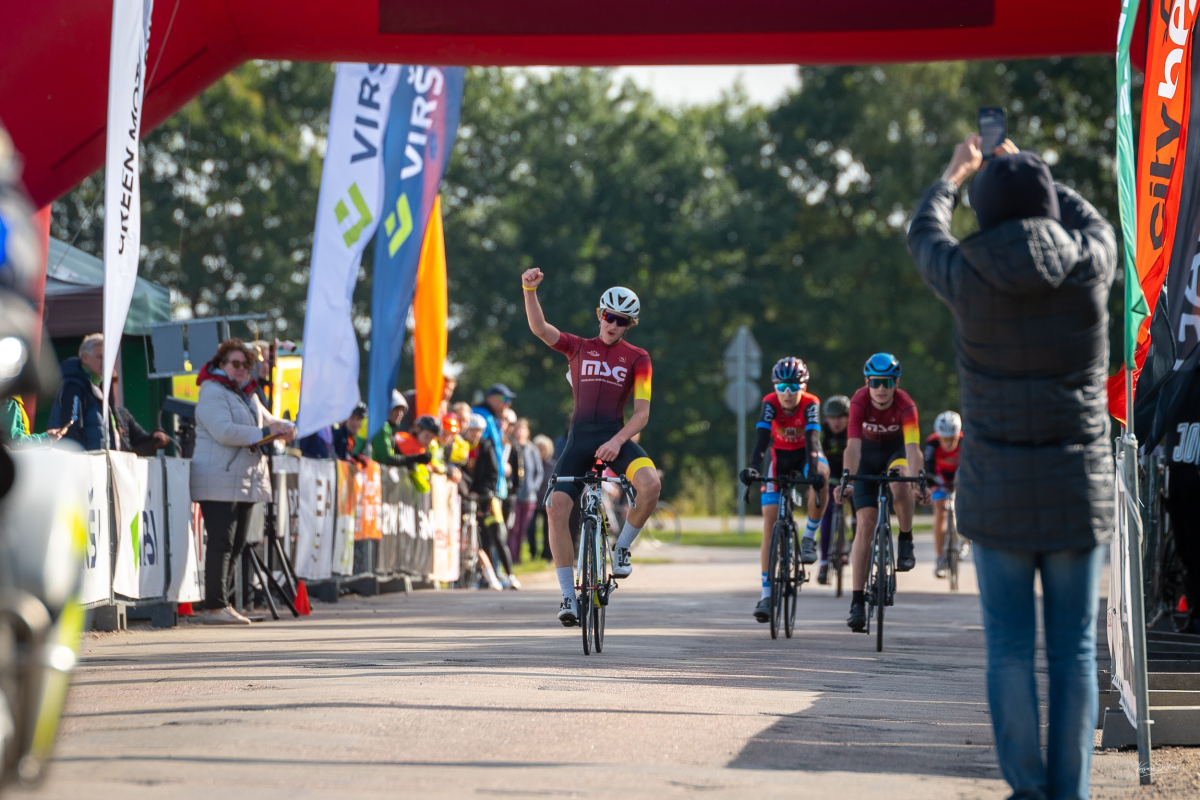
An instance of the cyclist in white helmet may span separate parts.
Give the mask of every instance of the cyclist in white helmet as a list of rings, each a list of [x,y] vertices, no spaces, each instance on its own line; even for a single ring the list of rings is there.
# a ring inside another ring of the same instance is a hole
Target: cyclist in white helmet
[[[941,413],[935,420],[934,431],[925,441],[924,452],[928,481],[933,488],[932,498],[934,515],[933,530],[937,558],[934,570],[935,577],[942,578],[946,576],[947,560],[945,552],[945,538],[948,501],[955,490],[955,482],[961,450],[962,423],[958,413],[950,409]]]
[[[539,339],[569,359],[574,408],[566,446],[556,465],[556,475],[583,475],[600,459],[615,473],[627,475],[637,493],[636,507],[630,509],[614,549],[612,575],[620,579],[632,574],[630,548],[654,509],[660,494],[660,479],[655,465],[633,437],[645,428],[649,418],[652,369],[649,353],[624,341],[625,333],[639,322],[640,303],[634,291],[617,285],[604,292],[598,306],[599,336],[588,339],[561,331],[546,322],[536,291],[546,276],[536,267],[521,274],[529,328]],[[569,527],[571,511],[582,490],[577,484],[557,484],[547,510],[551,547],[562,594],[558,617],[564,626],[574,626],[578,620],[573,569],[574,551]],[[626,422],[625,409],[632,396],[634,411]]]

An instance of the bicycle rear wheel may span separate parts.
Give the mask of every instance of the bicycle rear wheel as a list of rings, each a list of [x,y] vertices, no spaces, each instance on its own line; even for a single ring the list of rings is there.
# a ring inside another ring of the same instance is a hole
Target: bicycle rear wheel
[[[787,638],[791,638],[793,633],[799,593],[801,586],[801,577],[802,567],[799,562],[799,545],[797,532],[794,528],[790,528],[787,534],[787,549],[785,579],[785,634]]]
[[[682,531],[682,525],[676,510],[668,503],[660,500],[644,528],[644,532],[649,533],[650,541],[657,547],[668,545],[676,545],[681,541]]]
[[[786,567],[784,548],[784,539],[786,532],[782,522],[777,522],[772,531],[772,536],[768,567],[771,596],[769,628],[772,639],[777,639],[780,623],[784,613],[783,602],[785,591],[784,571]]]
[[[582,566],[579,577],[580,587],[578,605],[578,623],[581,628],[584,655],[589,655],[591,651],[592,592],[590,588],[594,583],[594,555],[595,529],[594,522],[589,520],[584,523],[580,539],[580,545],[582,552],[581,562]]]
[[[876,540],[876,578],[875,585],[876,607],[876,646],[877,652],[881,652],[883,648],[883,640],[885,607],[888,602],[888,592],[890,577],[888,568],[891,558],[891,542],[890,527],[886,522],[877,527],[875,534]]]

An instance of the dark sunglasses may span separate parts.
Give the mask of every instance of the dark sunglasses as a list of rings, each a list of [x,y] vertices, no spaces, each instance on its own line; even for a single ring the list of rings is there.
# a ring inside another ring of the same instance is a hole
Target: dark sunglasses
[[[801,385],[797,382],[783,382],[775,384],[776,391],[782,393],[799,393],[801,389]]]
[[[235,369],[248,368],[248,362],[242,361],[227,360],[225,363],[229,368]]]
[[[631,323],[631,319],[607,312],[603,312],[602,317],[603,321],[616,325],[619,327],[628,327]]]
[[[873,389],[885,388],[890,389],[895,387],[896,383],[895,378],[869,378],[869,387]]]

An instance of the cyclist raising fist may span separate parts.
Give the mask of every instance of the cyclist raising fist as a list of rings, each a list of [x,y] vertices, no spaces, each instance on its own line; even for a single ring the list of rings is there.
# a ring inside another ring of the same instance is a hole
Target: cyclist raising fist
[[[628,330],[639,323],[640,303],[634,291],[619,286],[610,288],[601,296],[597,313],[599,336],[587,339],[560,330],[546,322],[536,291],[546,277],[540,269],[532,268],[522,274],[525,308],[530,329],[539,339],[568,358],[574,403],[567,444],[555,467],[556,475],[583,476],[598,459],[631,481],[637,493],[637,506],[630,509],[614,550],[612,575],[621,579],[632,574],[630,548],[656,506],[661,488],[658,472],[644,450],[631,439],[649,423],[652,367],[648,352],[623,340]],[[574,552],[569,525],[572,508],[581,491],[579,485],[559,483],[547,508],[551,549],[563,597],[557,618],[567,627],[575,624],[578,617],[573,569]],[[623,413],[632,395],[634,410],[627,423]]]

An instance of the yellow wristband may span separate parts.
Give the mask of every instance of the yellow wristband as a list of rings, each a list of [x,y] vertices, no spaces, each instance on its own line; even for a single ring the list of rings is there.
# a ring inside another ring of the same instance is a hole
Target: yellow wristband
[[[522,288],[526,291],[536,291],[537,287],[536,286],[532,287],[530,287],[522,285]]]

